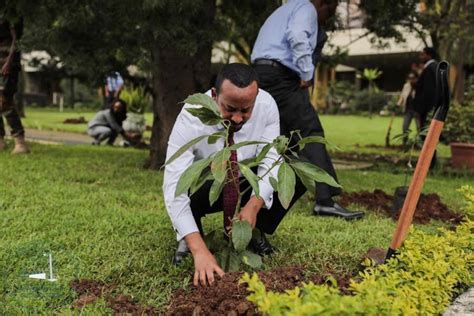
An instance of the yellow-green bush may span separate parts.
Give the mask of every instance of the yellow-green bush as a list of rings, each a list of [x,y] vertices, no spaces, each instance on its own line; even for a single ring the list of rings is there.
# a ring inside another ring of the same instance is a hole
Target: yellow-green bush
[[[445,309],[454,295],[473,285],[474,250],[474,222],[467,219],[454,230],[440,229],[439,234],[435,235],[424,233],[415,229],[411,232],[400,251],[399,255],[392,259],[387,264],[369,268],[361,273],[362,280],[358,283],[352,281],[351,290],[354,296],[345,296],[339,293],[337,288],[326,285],[305,284],[300,288],[289,290],[285,293],[268,292],[255,274],[251,276],[245,274],[242,281],[248,283],[248,290],[253,293],[247,299],[256,304],[260,312],[269,315],[350,315],[358,314],[371,315],[414,315],[439,314]]]

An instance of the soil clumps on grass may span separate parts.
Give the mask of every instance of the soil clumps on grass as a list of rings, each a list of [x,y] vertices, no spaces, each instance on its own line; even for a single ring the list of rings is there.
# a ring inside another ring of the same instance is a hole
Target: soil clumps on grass
[[[83,116],[82,116],[78,118],[68,118],[63,121],[63,124],[86,124],[87,122]]]
[[[422,194],[421,196],[414,214],[413,222],[419,224],[425,224],[429,223],[431,219],[457,224],[462,220],[463,215],[454,211],[442,202],[438,194],[434,193]],[[392,215],[392,208],[394,197],[386,193],[382,190],[377,189],[372,192],[365,191],[346,193],[345,191],[340,197],[339,202],[342,206],[346,207],[351,204],[358,205],[365,207],[369,210],[392,218],[396,221],[400,214],[400,210]]]
[[[195,287],[191,285],[188,289],[180,289],[173,294],[165,314],[172,315],[258,315],[255,305],[245,299],[250,294],[246,288],[246,284],[239,284],[239,281],[242,276],[243,272],[236,272],[234,273],[228,273],[222,278],[217,280],[213,286],[203,287]],[[316,284],[321,284],[329,282],[330,276],[313,275],[306,276],[304,272],[304,268],[299,266],[279,268],[271,271],[264,271],[258,272],[259,279],[265,284],[268,291],[283,292],[301,285],[302,282],[312,282]],[[331,276],[336,280],[339,288],[343,293],[347,294],[350,280],[350,276],[343,276],[341,277]]]
[[[95,280],[83,279],[81,280],[75,280],[71,282],[71,288],[76,292],[79,297],[73,302],[73,307],[80,310],[84,308],[88,304],[95,302],[99,298],[104,297],[107,302],[107,305],[113,310],[115,315],[121,315],[125,314],[130,315],[158,315],[158,311],[156,308],[149,306],[143,306],[137,303],[131,296],[122,294],[113,295],[113,291],[116,289],[116,285],[111,285]]]

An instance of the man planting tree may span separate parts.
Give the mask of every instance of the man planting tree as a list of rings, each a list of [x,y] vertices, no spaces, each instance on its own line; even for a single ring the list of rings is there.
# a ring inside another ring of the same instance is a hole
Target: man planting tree
[[[192,195],[186,193],[175,196],[177,185],[181,176],[193,163],[206,159],[226,146],[247,141],[271,142],[280,135],[279,114],[274,100],[269,94],[258,87],[256,72],[250,66],[236,63],[224,66],[217,77],[215,87],[206,93],[216,102],[222,118],[230,123],[228,140],[219,139],[214,142],[203,139],[188,148],[177,158],[166,165],[163,189],[166,206],[178,239],[178,246],[173,262],[177,265],[191,251],[195,264],[194,285],[204,285],[214,283],[214,274],[223,275],[223,271],[204,242],[201,218],[208,214],[224,210],[224,227],[226,232],[240,199],[241,208],[237,219],[249,222],[252,228],[256,228],[261,232],[253,237],[250,244],[254,251],[261,255],[270,255],[273,250],[264,233],[272,234],[277,228],[287,211],[306,190],[300,181],[296,181],[295,193],[288,208],[283,207],[272,187],[270,176],[276,177],[276,169],[271,169],[270,165],[280,157],[273,148],[267,152],[261,164],[256,169],[258,175],[263,180],[258,182],[259,194],[245,189],[249,184],[241,180],[225,182],[219,197],[214,204],[209,202],[209,195],[213,188],[212,181],[208,181]],[[221,132],[225,130],[221,124],[207,125],[189,112],[190,104],[186,104],[178,116],[169,140],[167,154],[168,162],[186,144],[200,136]],[[257,144],[233,149],[230,156],[229,178],[241,177],[237,163],[257,156],[262,150],[262,146]],[[247,191],[239,200],[239,193]]]
[[[324,27],[328,19],[333,16],[337,5],[337,0],[291,0],[274,11],[261,28],[251,55],[252,62],[259,78],[259,86],[270,93],[277,103],[280,115],[282,135],[289,136],[292,130],[300,130],[301,137],[316,136],[324,136],[323,128],[318,116],[310,101],[308,89],[312,84],[315,66],[321,57],[321,52],[327,38]],[[363,212],[352,212],[344,208],[334,201],[333,197],[340,194],[342,190],[317,181],[316,186],[316,203],[313,209],[313,215],[340,217],[347,220],[354,220],[364,216]],[[321,143],[311,143],[300,152],[300,157],[304,158],[324,170],[336,179],[336,173],[325,145]]]

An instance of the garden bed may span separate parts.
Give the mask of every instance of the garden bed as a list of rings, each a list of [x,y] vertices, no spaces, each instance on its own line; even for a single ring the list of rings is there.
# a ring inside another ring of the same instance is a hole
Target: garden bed
[[[218,279],[214,285],[210,287],[196,287],[192,286],[188,289],[180,289],[173,295],[166,311],[166,315],[254,315],[260,314],[256,311],[256,306],[245,298],[250,294],[247,290],[245,284],[238,284],[243,274],[241,271],[235,273],[227,273],[222,279]],[[283,292],[301,285],[304,282],[312,282],[316,284],[322,284],[328,282],[328,276],[315,275],[309,276],[305,276],[305,269],[299,266],[293,267],[285,267],[265,272],[259,272],[258,276],[268,289],[277,292]],[[340,276],[335,278],[342,293],[348,294],[350,276]]]
[[[429,223],[431,219],[457,224],[461,221],[463,215],[454,211],[441,201],[440,196],[434,192],[429,194],[422,194],[418,203],[413,219],[414,223],[423,224]],[[382,190],[377,189],[372,192],[364,191],[348,193],[343,193],[339,201],[340,204],[346,207],[351,204],[358,205],[365,207],[371,211],[391,217],[395,220],[397,220],[401,212],[397,212],[394,217],[391,211],[394,199],[393,195],[388,194]]]

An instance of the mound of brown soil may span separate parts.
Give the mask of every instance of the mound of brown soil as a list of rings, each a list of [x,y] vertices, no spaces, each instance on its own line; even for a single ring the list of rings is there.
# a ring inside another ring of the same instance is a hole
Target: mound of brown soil
[[[425,224],[429,223],[431,219],[439,220],[456,224],[460,222],[463,216],[462,214],[457,213],[450,209],[443,203],[438,195],[434,193],[422,194],[418,203],[414,216],[413,221],[419,224]],[[339,201],[340,204],[346,207],[350,204],[354,204],[363,206],[370,210],[393,218],[397,220],[400,214],[400,209],[393,217],[391,211],[394,199],[394,197],[381,190],[377,189],[372,192],[365,191],[348,193],[343,193]]]
[[[166,315],[257,315],[258,313],[254,304],[247,301],[246,298],[250,293],[246,290],[245,284],[238,284],[243,273],[239,272],[237,273],[228,273],[221,279],[217,280],[213,286],[207,287],[195,287],[191,285],[189,290],[181,289],[175,292],[166,311]],[[308,277],[304,276],[304,267],[285,267],[266,272],[258,272],[259,277],[267,287],[267,290],[282,292],[288,289],[292,289],[300,285],[303,281],[307,282],[311,281],[317,284],[322,284],[326,282],[328,278],[317,275]],[[336,278],[339,287],[343,292],[347,293],[349,284],[350,276]]]
[[[82,117],[76,118],[68,118],[63,121],[63,124],[86,124],[87,122],[84,117],[80,116]]]

